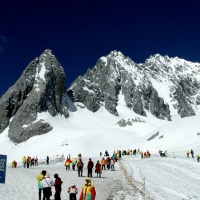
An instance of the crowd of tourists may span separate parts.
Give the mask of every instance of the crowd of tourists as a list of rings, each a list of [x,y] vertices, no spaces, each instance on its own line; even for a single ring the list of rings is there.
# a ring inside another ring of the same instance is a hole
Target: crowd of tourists
[[[122,156],[127,155],[136,155],[136,154],[140,155],[142,159],[151,157],[151,153],[147,150],[148,151],[143,151],[139,149],[129,150],[118,150],[113,152],[111,157],[106,149],[104,155],[100,151],[100,159],[94,163],[90,157],[86,164],[83,163],[82,155],[80,154],[76,157],[71,158],[70,153],[67,157],[64,162],[64,164],[66,171],[71,170],[77,170],[78,174],[77,173],[78,177],[83,177],[83,172],[84,166],[87,166],[87,171],[85,172],[87,175],[86,182],[83,186],[79,196],[79,200],[95,200],[96,193],[95,186],[91,184],[91,179],[96,173],[96,177],[101,178],[102,172],[104,170],[108,170],[112,171],[115,170],[115,164]],[[55,180],[52,180],[49,173],[45,169],[41,173],[36,176],[36,180],[38,181],[38,192],[39,200],[49,200],[52,195],[55,200],[61,200],[62,183],[64,183],[56,172],[54,175]],[[27,155],[27,157],[23,156],[22,160],[24,168],[31,166],[38,166],[38,160],[37,155],[34,159]],[[77,200],[78,189],[77,189],[76,185],[72,184],[74,185],[69,186],[67,190],[69,194],[69,200]],[[158,152],[161,157],[168,157],[167,150],[163,151],[159,148]],[[189,158],[191,154],[192,159],[195,157],[193,149],[186,151],[186,157]],[[17,162],[14,160],[12,163],[12,167],[17,167]],[[196,154],[197,160],[200,163],[200,154]],[[49,155],[46,158],[46,164],[49,165]],[[52,194],[52,187],[55,187],[55,195]],[[43,192],[43,198],[41,197]]]
[[[95,200],[96,192],[96,190],[94,186],[91,182],[91,178],[94,177],[94,172],[96,173],[96,177],[101,178],[102,171],[105,170],[115,170],[114,166],[118,159],[118,154],[112,153],[114,154],[110,157],[107,151],[106,151],[104,156],[99,161],[98,159],[96,163],[95,164],[91,158],[90,157],[87,163],[87,178],[85,179],[86,183],[83,186],[79,196],[79,200]],[[61,196],[62,186],[63,181],[61,179],[58,174],[54,174],[55,181],[54,179],[54,181],[50,178],[50,174],[45,170],[44,169],[41,173],[36,176],[36,180],[38,181],[38,190],[39,200],[49,200],[52,195],[53,197],[52,191],[52,187],[55,187],[55,191],[54,198],[56,200],[61,200]],[[72,158],[68,155],[64,163],[65,168],[67,171],[70,170],[76,170],[77,168],[78,173],[78,177],[83,177],[83,169],[84,165],[83,160],[81,154],[79,154],[77,159],[76,157]],[[70,186],[67,190],[69,194],[69,200],[77,200],[78,189],[77,188],[74,184]],[[43,192],[43,199],[42,196],[42,190]]]

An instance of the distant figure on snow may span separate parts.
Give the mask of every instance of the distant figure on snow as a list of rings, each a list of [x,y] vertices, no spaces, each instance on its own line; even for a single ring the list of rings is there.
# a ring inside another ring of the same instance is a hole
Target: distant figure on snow
[[[49,165],[49,156],[47,156],[46,161],[47,165]]]
[[[38,159],[36,155],[35,162],[35,166],[38,166]]]
[[[92,160],[91,159],[90,157],[89,160],[87,167],[88,171],[88,177],[92,177],[92,170],[94,166],[94,164]]]
[[[104,170],[102,169],[106,170],[105,166],[106,164],[106,159],[105,161],[104,156],[101,161],[101,166],[102,166],[101,170]]]
[[[116,170],[115,169],[114,164],[115,164],[115,160],[112,158],[111,157],[110,166],[112,171]]]
[[[77,164],[77,159],[75,158],[73,158],[72,161],[72,169],[75,170],[76,162]]]
[[[66,170],[70,170],[70,163],[72,162],[68,156],[65,162]]]
[[[200,162],[200,154],[198,154],[196,155],[197,159],[197,162]]]
[[[186,152],[187,158],[189,158],[190,151],[188,149]]]
[[[97,177],[101,178],[101,164],[99,162],[99,160],[98,160],[95,166],[95,171],[97,175]]]
[[[194,152],[191,148],[191,153],[193,159],[194,157]]]
[[[26,168],[26,156],[23,156],[22,160],[24,168]]]
[[[78,174],[79,178],[81,176],[82,178],[83,174],[83,169],[84,163],[83,165],[82,159],[79,159],[78,163],[77,161]]]
[[[11,165],[12,165],[12,168],[16,168],[17,166],[17,162],[14,160]]]

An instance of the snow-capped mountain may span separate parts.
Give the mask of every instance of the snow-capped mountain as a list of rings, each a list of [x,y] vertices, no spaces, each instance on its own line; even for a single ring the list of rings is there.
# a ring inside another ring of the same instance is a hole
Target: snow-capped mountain
[[[18,143],[25,141],[34,136],[56,131],[52,123],[39,116],[46,111],[53,117],[60,115],[66,119],[66,124],[68,118],[72,118],[74,113],[79,111],[77,108],[86,109],[95,113],[104,107],[115,118],[119,127],[129,125],[136,119],[142,121],[152,115],[156,118],[169,121],[175,118],[180,118],[192,116],[199,113],[200,97],[200,64],[191,62],[175,57],[176,58],[163,57],[158,54],[152,56],[142,64],[137,64],[128,57],[124,56],[121,52],[113,51],[108,55],[100,58],[92,69],[88,69],[85,75],[78,77],[71,85],[67,91],[64,87],[65,83],[65,73],[62,67],[56,58],[50,50],[45,50],[40,57],[35,59],[29,64],[15,84],[0,98],[0,133],[7,131],[9,137],[13,142]],[[123,105],[124,109],[129,109],[129,116],[123,116],[121,108],[119,105]],[[144,117],[141,120],[139,116]]]
[[[107,57],[102,57],[97,61],[96,65],[83,76],[78,77],[70,87],[69,92],[75,102],[81,102],[90,110],[94,112],[98,110],[101,106],[105,106],[108,111],[113,114],[118,115],[117,106],[120,92],[123,95],[126,106],[136,113],[140,115],[146,116],[146,110],[150,111],[156,118],[171,120],[173,116],[187,117],[199,113],[200,97],[200,64],[190,62],[177,58],[170,58],[167,56],[163,57],[158,54],[152,56],[142,64],[136,64],[129,58],[124,56],[121,52],[113,51]]]

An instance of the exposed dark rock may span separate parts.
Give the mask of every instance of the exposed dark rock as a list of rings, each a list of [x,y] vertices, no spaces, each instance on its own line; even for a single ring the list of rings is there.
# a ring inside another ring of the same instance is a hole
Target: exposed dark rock
[[[164,136],[163,135],[158,138],[161,139],[164,137]]]
[[[149,138],[146,140],[149,141],[153,139],[159,135],[159,130],[158,132],[154,134]]]
[[[140,122],[145,123],[145,121],[141,120],[141,119],[137,117],[134,119],[126,119],[128,120],[122,119],[118,122],[117,123],[120,127],[124,127],[128,125],[131,126],[132,126],[133,123],[142,123]]]
[[[120,127],[124,127],[128,125],[127,124],[125,120],[123,119],[118,122],[117,123]]]

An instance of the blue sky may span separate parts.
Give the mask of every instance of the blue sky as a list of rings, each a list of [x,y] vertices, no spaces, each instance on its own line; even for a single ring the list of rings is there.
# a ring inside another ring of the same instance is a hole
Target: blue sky
[[[142,62],[151,55],[158,53],[172,57],[177,56],[193,62],[200,62],[200,1],[196,0],[159,0],[100,0],[79,0],[75,1],[61,0],[46,0],[40,1],[34,0],[19,0],[10,2],[5,1],[1,3],[0,12],[0,67],[1,71],[0,76],[0,95],[6,92],[9,87],[13,85],[27,66],[34,58],[39,56],[46,49],[51,49],[65,70],[66,76],[66,88],[80,75],[84,74],[88,68],[92,68],[100,57],[108,54],[113,50],[121,51],[124,55],[128,56],[137,63]]]

